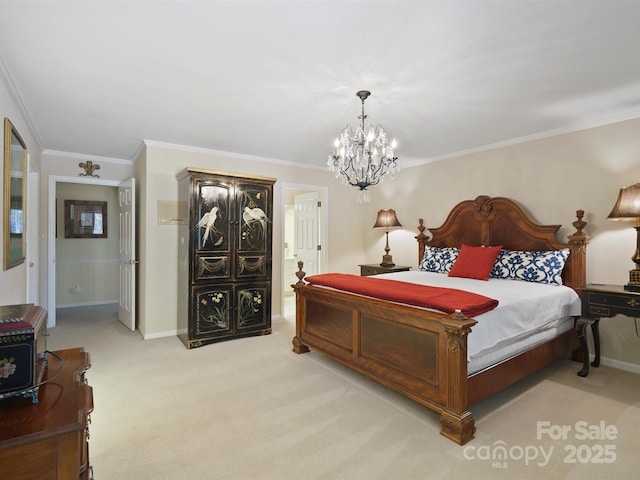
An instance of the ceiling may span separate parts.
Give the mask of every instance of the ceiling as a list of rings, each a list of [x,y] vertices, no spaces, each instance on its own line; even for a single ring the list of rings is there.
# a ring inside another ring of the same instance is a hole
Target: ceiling
[[[346,124],[357,125],[361,104],[355,93],[362,88],[373,91],[365,106],[371,124],[381,123],[390,135],[397,137],[400,165],[426,162],[460,153],[640,117],[640,58],[636,51],[640,42],[640,2],[606,1],[335,1],[233,1],[137,1],[0,1],[0,72],[26,113],[42,150],[133,160],[143,139],[320,166],[324,165],[336,136]]]

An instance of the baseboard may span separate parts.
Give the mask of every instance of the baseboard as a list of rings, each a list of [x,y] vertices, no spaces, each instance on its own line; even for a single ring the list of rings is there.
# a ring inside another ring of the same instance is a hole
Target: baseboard
[[[171,330],[169,331],[159,332],[148,334],[142,334],[143,339],[145,340],[154,339],[173,336],[177,336],[178,334],[177,330]]]
[[[56,309],[62,308],[85,307],[89,307],[105,305],[116,305],[119,303],[118,300],[112,300],[110,301],[100,301],[86,302],[67,304],[57,304]]]
[[[601,357],[600,361],[601,365],[603,365],[631,372],[640,374],[640,365],[634,364],[613,359],[604,357]],[[596,357],[591,353],[590,358],[591,362]]]

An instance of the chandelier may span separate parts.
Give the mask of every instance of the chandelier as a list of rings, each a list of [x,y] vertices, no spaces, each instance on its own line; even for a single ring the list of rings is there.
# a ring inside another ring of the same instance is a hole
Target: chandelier
[[[361,124],[354,133],[350,126],[345,127],[334,143],[335,151],[329,156],[327,164],[331,172],[345,184],[358,187],[359,191],[358,202],[369,202],[369,196],[368,187],[379,183],[387,173],[392,176],[398,169],[396,151],[396,139],[389,141],[386,133],[382,126],[378,125],[375,129],[371,126],[365,128],[365,120],[367,116],[364,109],[365,100],[371,95],[370,91],[363,90],[356,93],[362,103],[362,114],[357,117],[361,120]]]

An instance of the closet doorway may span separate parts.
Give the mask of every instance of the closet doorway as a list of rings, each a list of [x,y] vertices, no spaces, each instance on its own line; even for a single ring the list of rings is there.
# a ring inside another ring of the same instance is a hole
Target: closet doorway
[[[283,252],[282,256],[283,260],[282,270],[283,274],[283,304],[282,308],[283,316],[290,318],[295,315],[294,295],[291,285],[296,282],[295,273],[298,269],[297,264],[299,260],[304,262],[303,270],[309,275],[325,272],[327,268],[327,226],[328,222],[327,187],[293,184],[285,184],[283,186]]]

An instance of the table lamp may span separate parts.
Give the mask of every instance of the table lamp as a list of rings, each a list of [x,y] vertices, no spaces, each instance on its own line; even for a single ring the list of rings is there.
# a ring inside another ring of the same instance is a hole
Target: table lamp
[[[607,219],[616,220],[635,220],[635,228],[637,235],[636,249],[634,254],[631,258],[635,264],[635,268],[629,272],[629,282],[623,289],[630,291],[640,292],[640,183],[635,184],[627,187],[621,188],[616,203]]]
[[[388,239],[389,230],[392,228],[397,228],[402,226],[397,218],[396,213],[393,209],[383,209],[378,212],[376,221],[373,228],[385,228],[386,240],[385,253],[379,266],[390,267],[395,265],[389,252],[390,251]]]

